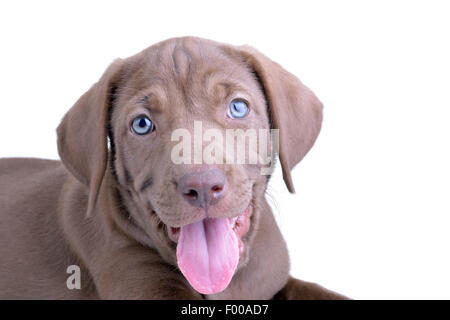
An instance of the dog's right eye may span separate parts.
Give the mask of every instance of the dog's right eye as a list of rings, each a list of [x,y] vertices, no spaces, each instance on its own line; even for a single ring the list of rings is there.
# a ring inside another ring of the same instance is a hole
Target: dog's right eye
[[[148,117],[144,116],[138,116],[133,120],[132,125],[132,129],[136,134],[140,135],[144,135],[153,132],[155,128],[153,123]]]

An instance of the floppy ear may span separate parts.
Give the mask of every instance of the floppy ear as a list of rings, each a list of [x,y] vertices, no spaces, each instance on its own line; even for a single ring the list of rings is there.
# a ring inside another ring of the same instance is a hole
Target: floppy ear
[[[119,77],[122,64],[122,60],[117,59],[107,69],[99,81],[95,84],[83,95],[79,99],[71,109],[66,113],[57,129],[58,143],[58,151],[62,161],[65,166],[80,182],[89,187],[89,194],[87,215],[89,216],[95,205],[106,168],[108,156],[107,143],[107,137],[108,113],[112,100],[112,92]]]
[[[263,88],[265,96],[267,101],[272,123],[272,128],[279,129],[279,158],[282,166],[283,176],[285,182],[288,189],[291,193],[295,193],[295,191],[290,172],[295,165],[303,158],[313,145],[320,131],[322,120],[322,104],[310,89],[305,86],[295,76],[288,72],[279,65],[251,47],[247,46],[234,47],[243,58],[245,63],[250,66],[257,76]]]

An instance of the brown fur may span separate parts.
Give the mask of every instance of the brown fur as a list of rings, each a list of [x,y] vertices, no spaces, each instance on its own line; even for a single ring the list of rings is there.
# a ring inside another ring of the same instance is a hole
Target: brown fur
[[[268,177],[259,174],[260,166],[223,164],[219,166],[227,176],[228,189],[226,196],[208,212],[213,217],[225,216],[232,217],[242,213],[250,201],[254,208],[250,230],[244,239],[247,248],[240,260],[237,271],[227,289],[219,294],[204,296],[193,290],[177,268],[174,243],[167,236],[166,225],[179,226],[192,222],[204,214],[201,209],[188,206],[176,189],[176,181],[186,172],[196,169],[194,165],[175,165],[170,160],[170,133],[178,127],[193,131],[193,120],[202,120],[204,128],[280,129],[280,159],[287,188],[294,192],[290,171],[310,149],[319,133],[322,117],[322,105],[312,92],[294,76],[252,48],[231,46],[196,38],[187,37],[168,40],[154,45],[132,57],[114,62],[95,85],[79,99],[64,117],[58,129],[58,148],[62,162],[36,159],[0,159],[0,298],[105,299],[326,299],[344,298],[316,285],[289,278],[289,260],[285,243],[264,196]],[[230,97],[243,94],[251,104],[251,113],[245,121],[234,121],[224,116]],[[149,115],[157,127],[151,136],[136,136],[131,133],[129,123],[136,116],[143,113]],[[66,267],[74,263],[82,268],[82,290],[68,290],[66,286]]]

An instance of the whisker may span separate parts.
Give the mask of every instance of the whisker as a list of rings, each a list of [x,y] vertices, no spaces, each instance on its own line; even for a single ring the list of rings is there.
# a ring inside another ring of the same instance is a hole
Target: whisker
[[[278,202],[277,203],[276,198],[273,194],[272,188],[271,188],[269,184],[266,189],[265,194],[266,199],[271,207],[273,212],[277,219],[278,221],[281,216],[281,210],[280,210]]]

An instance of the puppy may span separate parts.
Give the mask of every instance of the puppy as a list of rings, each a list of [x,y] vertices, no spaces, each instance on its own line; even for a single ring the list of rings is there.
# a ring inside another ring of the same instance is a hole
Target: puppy
[[[57,130],[60,161],[33,159],[1,159],[0,167],[0,297],[11,299],[340,299],[345,297],[313,284],[289,277],[289,259],[285,243],[265,197],[269,175],[260,173],[273,165],[273,161],[250,163],[246,154],[242,163],[227,161],[234,149],[216,148],[207,162],[194,159],[208,143],[197,139],[206,129],[225,136],[228,129],[243,133],[276,129],[278,140],[268,139],[263,148],[249,150],[261,158],[263,150],[277,145],[285,183],[290,192],[294,192],[290,171],[304,157],[315,141],[321,127],[322,106],[316,96],[295,77],[280,66],[252,48],[232,46],[192,37],[170,39],[152,46],[129,58],[114,61],[99,80],[75,104],[64,117]],[[81,278],[79,287],[69,287],[68,272],[74,265]]]

